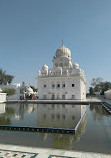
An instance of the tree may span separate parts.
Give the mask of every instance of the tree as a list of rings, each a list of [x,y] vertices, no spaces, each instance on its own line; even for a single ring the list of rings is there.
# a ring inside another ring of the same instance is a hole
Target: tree
[[[94,95],[94,89],[91,87],[89,87],[89,93],[90,95]]]
[[[92,87],[93,85],[94,92],[96,92],[100,93],[101,89],[101,83],[103,79],[99,77],[97,78],[93,78],[91,82]]]
[[[109,89],[111,89],[111,82],[106,81],[104,82],[103,83],[102,78],[98,77],[99,78],[93,78],[91,82],[92,87],[89,88],[89,92],[91,96],[92,93],[97,94],[97,93],[100,94],[104,94],[104,90],[105,91]]]
[[[101,85],[101,94],[104,94],[105,91],[109,89],[111,89],[111,82],[109,82],[105,81],[107,82],[102,82]]]
[[[0,84],[2,84],[6,85],[7,83],[10,84],[14,78],[14,76],[7,74],[6,73],[6,72],[1,69],[0,70]]]
[[[10,75],[6,75],[6,82],[8,82],[8,84],[11,84],[13,79],[14,79],[14,76]]]
[[[7,93],[7,96],[11,96],[16,94],[16,90],[12,88],[7,88],[1,92],[6,93]]]

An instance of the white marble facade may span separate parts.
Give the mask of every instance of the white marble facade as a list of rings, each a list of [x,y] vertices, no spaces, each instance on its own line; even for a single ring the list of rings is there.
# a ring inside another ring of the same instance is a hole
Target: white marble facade
[[[6,102],[6,93],[0,93],[0,103],[2,103]]]
[[[67,99],[71,100],[72,99],[79,100],[86,99],[86,81],[84,73],[84,71],[80,69],[78,64],[75,62],[73,65],[73,61],[71,57],[71,51],[67,48],[65,47],[63,43],[62,42],[62,46],[56,50],[55,56],[54,56],[52,61],[53,63],[53,68],[50,68],[50,70],[46,64],[45,64],[39,72],[38,77],[38,93],[39,99],[57,99],[55,100],[62,99]]]

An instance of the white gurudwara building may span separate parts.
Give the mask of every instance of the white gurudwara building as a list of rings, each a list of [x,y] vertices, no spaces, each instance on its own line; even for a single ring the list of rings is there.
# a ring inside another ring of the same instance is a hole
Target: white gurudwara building
[[[57,99],[70,100],[79,100],[86,99],[86,81],[84,73],[84,71],[80,69],[78,64],[75,62],[73,65],[73,61],[71,57],[71,52],[68,48],[64,46],[64,43],[62,43],[62,46],[56,50],[55,56],[54,56],[52,61],[53,63],[53,68],[47,68],[49,67],[45,64],[42,68],[42,70],[39,70],[38,79],[38,95],[39,99],[52,99],[59,100]]]

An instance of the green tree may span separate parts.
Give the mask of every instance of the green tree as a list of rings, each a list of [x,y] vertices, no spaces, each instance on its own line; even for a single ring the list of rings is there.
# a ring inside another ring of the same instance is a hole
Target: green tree
[[[102,82],[101,85],[101,94],[104,94],[105,91],[109,89],[111,89],[111,82],[109,82],[105,81],[107,82]]]
[[[94,92],[96,92],[100,93],[101,91],[101,84],[103,79],[99,77],[97,78],[93,78],[91,82],[92,87],[94,90]]]
[[[96,94],[96,93],[100,94],[104,94],[104,90],[105,91],[109,89],[111,89],[111,82],[106,81],[104,82],[103,83],[102,78],[98,77],[99,78],[93,78],[91,82],[92,87],[89,88],[89,94],[93,94],[92,93]]]
[[[90,87],[89,88],[89,93],[90,95],[94,95],[95,93],[94,92],[94,88]]]
[[[91,82],[91,84],[94,88],[95,87],[102,82],[103,79],[100,77],[96,77],[98,78],[93,78]]]
[[[6,85],[7,83],[10,84],[14,78],[14,76],[7,74],[6,73],[6,72],[1,69],[0,70],[0,84],[2,84]]]
[[[7,93],[7,96],[11,96],[16,94],[16,90],[12,88],[7,88],[1,92],[6,93]]]

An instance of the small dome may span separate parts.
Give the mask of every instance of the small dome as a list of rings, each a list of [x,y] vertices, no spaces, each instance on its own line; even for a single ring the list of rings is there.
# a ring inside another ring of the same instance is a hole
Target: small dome
[[[48,67],[45,63],[42,68],[43,70],[47,70],[48,68]]]
[[[71,52],[68,48],[63,45],[61,47],[56,50],[56,57],[66,56],[69,57],[71,56]]]
[[[33,89],[30,87],[26,87],[27,92],[29,93],[33,93]]]
[[[78,62],[75,62],[74,67],[75,68],[79,68],[79,64],[76,63]]]

